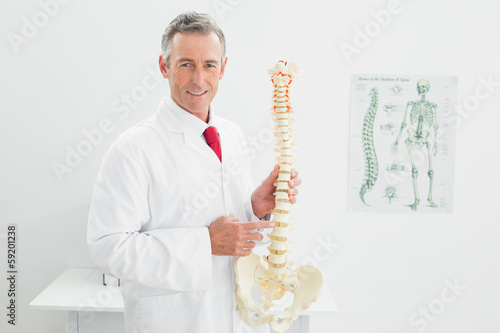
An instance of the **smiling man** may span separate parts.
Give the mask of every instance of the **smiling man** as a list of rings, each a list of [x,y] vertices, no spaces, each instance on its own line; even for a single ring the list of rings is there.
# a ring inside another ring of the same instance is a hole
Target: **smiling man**
[[[211,104],[226,67],[224,34],[209,16],[191,12],[180,15],[170,23],[163,36],[159,66],[162,74],[169,82],[171,95],[161,102],[157,112],[123,134],[112,144],[103,161],[95,186],[89,215],[87,240],[92,260],[102,271],[122,279],[126,329],[128,333],[148,332],[153,333],[199,333],[268,332],[267,326],[250,328],[240,321],[236,309],[232,264],[233,257],[249,255],[255,246],[264,236],[255,230],[273,227],[270,221],[262,221],[274,207],[274,184],[278,175],[277,166],[257,188],[253,189],[248,161],[244,153],[244,135],[234,123],[216,116]],[[301,181],[294,171],[289,194],[292,203],[296,202],[297,188]]]
[[[186,34],[178,33],[174,34],[171,41],[164,40],[164,49],[168,52],[172,49],[176,51],[161,55],[159,61],[160,69],[164,77],[169,79],[171,93],[171,97],[175,103],[183,109],[199,118],[205,122],[208,122],[208,113],[210,108],[210,104],[217,92],[219,81],[223,76],[227,58],[224,59],[221,53],[221,41],[215,31],[205,35],[194,33]]]

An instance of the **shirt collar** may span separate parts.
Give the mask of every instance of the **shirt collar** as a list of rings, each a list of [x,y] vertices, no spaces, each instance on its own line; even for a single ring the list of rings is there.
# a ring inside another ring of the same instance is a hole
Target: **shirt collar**
[[[186,128],[187,128],[197,136],[202,136],[206,128],[210,126],[214,126],[213,108],[210,104],[209,119],[208,123],[206,123],[202,120],[194,115],[181,108],[170,96],[166,101],[167,107],[171,110],[174,115],[182,124]]]

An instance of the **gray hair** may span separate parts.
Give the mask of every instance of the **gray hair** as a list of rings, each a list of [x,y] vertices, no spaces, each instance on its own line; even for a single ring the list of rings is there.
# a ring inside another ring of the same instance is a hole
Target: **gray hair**
[[[204,35],[208,35],[212,32],[216,33],[221,43],[222,49],[221,65],[222,64],[226,53],[226,44],[224,35],[221,29],[217,25],[215,21],[207,14],[200,14],[193,11],[191,12],[186,12],[179,15],[168,25],[162,37],[162,55],[167,67],[169,68],[171,51],[171,43],[174,36],[177,32],[184,34],[196,33]]]

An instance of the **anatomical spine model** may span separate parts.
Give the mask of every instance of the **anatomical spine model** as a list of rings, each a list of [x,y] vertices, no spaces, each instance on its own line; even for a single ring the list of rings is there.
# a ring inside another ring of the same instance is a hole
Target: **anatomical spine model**
[[[296,64],[279,61],[274,68],[269,70],[274,87],[273,98],[273,112],[275,119],[275,135],[277,139],[275,149],[278,153],[279,173],[275,198],[276,205],[273,214],[274,228],[269,236],[271,240],[268,256],[263,256],[263,260],[256,254],[238,258],[234,267],[237,287],[236,296],[241,317],[247,324],[254,326],[269,324],[278,333],[284,332],[290,328],[293,320],[310,306],[318,298],[324,282],[323,274],[315,266],[303,265],[290,272],[290,263],[288,259],[288,231],[290,227],[289,218],[292,206],[288,197],[289,182],[291,177],[293,160],[292,151],[294,139],[292,125],[293,110],[289,98],[289,86],[293,80],[300,73]],[[280,312],[273,309],[273,302],[282,298],[286,292],[291,292],[294,297],[291,306]],[[258,306],[252,295],[252,288],[255,283],[259,285],[259,293],[263,296],[262,306]]]

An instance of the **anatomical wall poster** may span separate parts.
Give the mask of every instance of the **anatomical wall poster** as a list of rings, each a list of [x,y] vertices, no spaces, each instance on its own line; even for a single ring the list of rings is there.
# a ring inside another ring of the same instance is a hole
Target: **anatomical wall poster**
[[[453,76],[407,75],[370,75],[356,74],[351,77],[351,105],[349,176],[349,207],[350,211],[413,213],[452,212],[453,206],[453,194],[456,124],[453,120],[457,100],[457,78]]]

